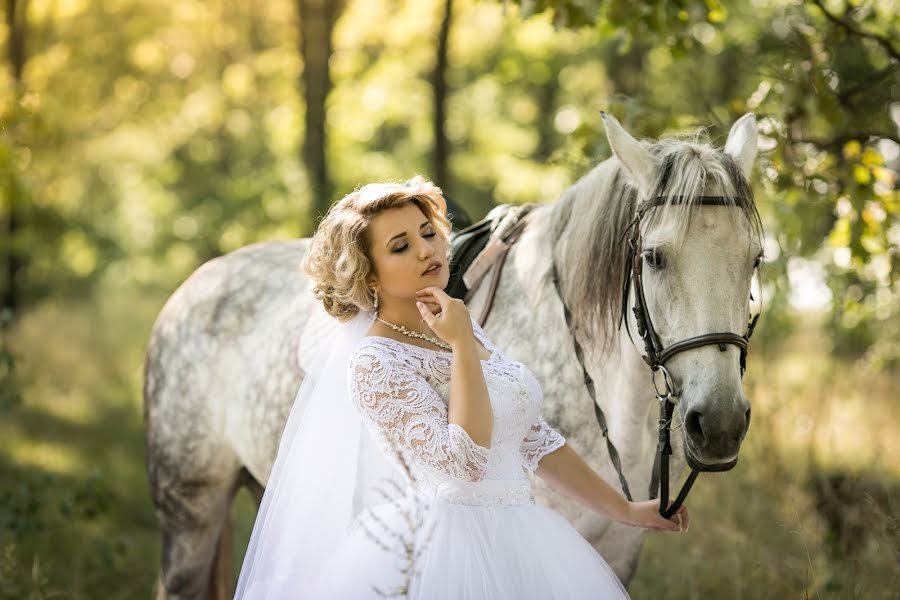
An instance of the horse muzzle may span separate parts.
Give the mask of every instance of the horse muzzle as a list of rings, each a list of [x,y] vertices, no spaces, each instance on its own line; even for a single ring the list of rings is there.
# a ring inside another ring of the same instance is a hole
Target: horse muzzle
[[[684,448],[684,453],[688,466],[692,469],[701,472],[722,472],[731,470],[737,463],[739,455],[735,455],[733,459],[725,462],[705,462],[701,459],[695,456],[686,440]]]

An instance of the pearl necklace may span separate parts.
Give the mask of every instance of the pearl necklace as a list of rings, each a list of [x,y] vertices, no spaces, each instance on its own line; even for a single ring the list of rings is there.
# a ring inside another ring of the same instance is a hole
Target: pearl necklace
[[[451,346],[442,340],[409,329],[402,325],[394,324],[376,316],[376,319],[405,335],[415,338],[423,339],[432,343],[446,350],[452,350]]]

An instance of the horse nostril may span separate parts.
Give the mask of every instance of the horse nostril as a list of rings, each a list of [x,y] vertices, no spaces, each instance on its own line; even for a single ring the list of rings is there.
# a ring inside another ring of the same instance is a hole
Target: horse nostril
[[[705,437],[702,430],[701,419],[702,416],[700,412],[695,410],[689,410],[685,419],[685,427],[687,432],[696,444],[703,446],[706,442]]]
[[[751,415],[751,409],[752,408],[748,407],[745,413],[745,429],[749,427]]]

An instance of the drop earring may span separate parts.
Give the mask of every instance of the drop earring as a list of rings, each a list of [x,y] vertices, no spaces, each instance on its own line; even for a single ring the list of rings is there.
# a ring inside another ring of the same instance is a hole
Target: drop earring
[[[373,309],[377,317],[377,315],[379,303],[377,291],[378,290],[373,288],[374,300],[373,305]]]

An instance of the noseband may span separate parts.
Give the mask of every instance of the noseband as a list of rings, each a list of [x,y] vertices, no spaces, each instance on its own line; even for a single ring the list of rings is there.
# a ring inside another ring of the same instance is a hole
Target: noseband
[[[760,313],[751,318],[746,334],[740,335],[731,332],[711,333],[691,337],[664,348],[651,321],[642,285],[642,242],[639,225],[648,211],[666,203],[665,196],[658,196],[638,209],[636,216],[625,232],[633,228],[625,264],[620,325],[623,320],[630,339],[631,334],[625,314],[629,293],[629,284],[635,288],[635,304],[632,308],[646,352],[642,357],[651,369],[651,375],[657,399],[660,403],[659,440],[654,462],[649,492],[650,499],[655,499],[660,493],[660,513],[668,519],[681,507],[700,470],[691,464],[691,471],[674,502],[669,507],[669,457],[672,453],[670,437],[674,408],[678,402],[679,397],[673,381],[664,364],[678,353],[709,345],[716,345],[724,352],[728,343],[740,348],[740,372],[743,379],[749,340]],[[576,337],[572,316],[561,290],[555,262],[552,261],[552,277],[563,306],[567,325],[574,343],[576,356],[582,368],[584,383],[592,399],[596,418],[605,438],[609,454],[626,498],[631,501],[632,497],[622,469],[618,453],[609,436],[605,416],[596,401],[593,381],[584,364],[582,348]],[[734,205],[722,196],[702,196],[694,198],[680,196],[671,198],[671,203],[728,206]],[[733,463],[703,470],[725,470],[733,467]],[[662,383],[658,382],[657,373],[663,374]]]

